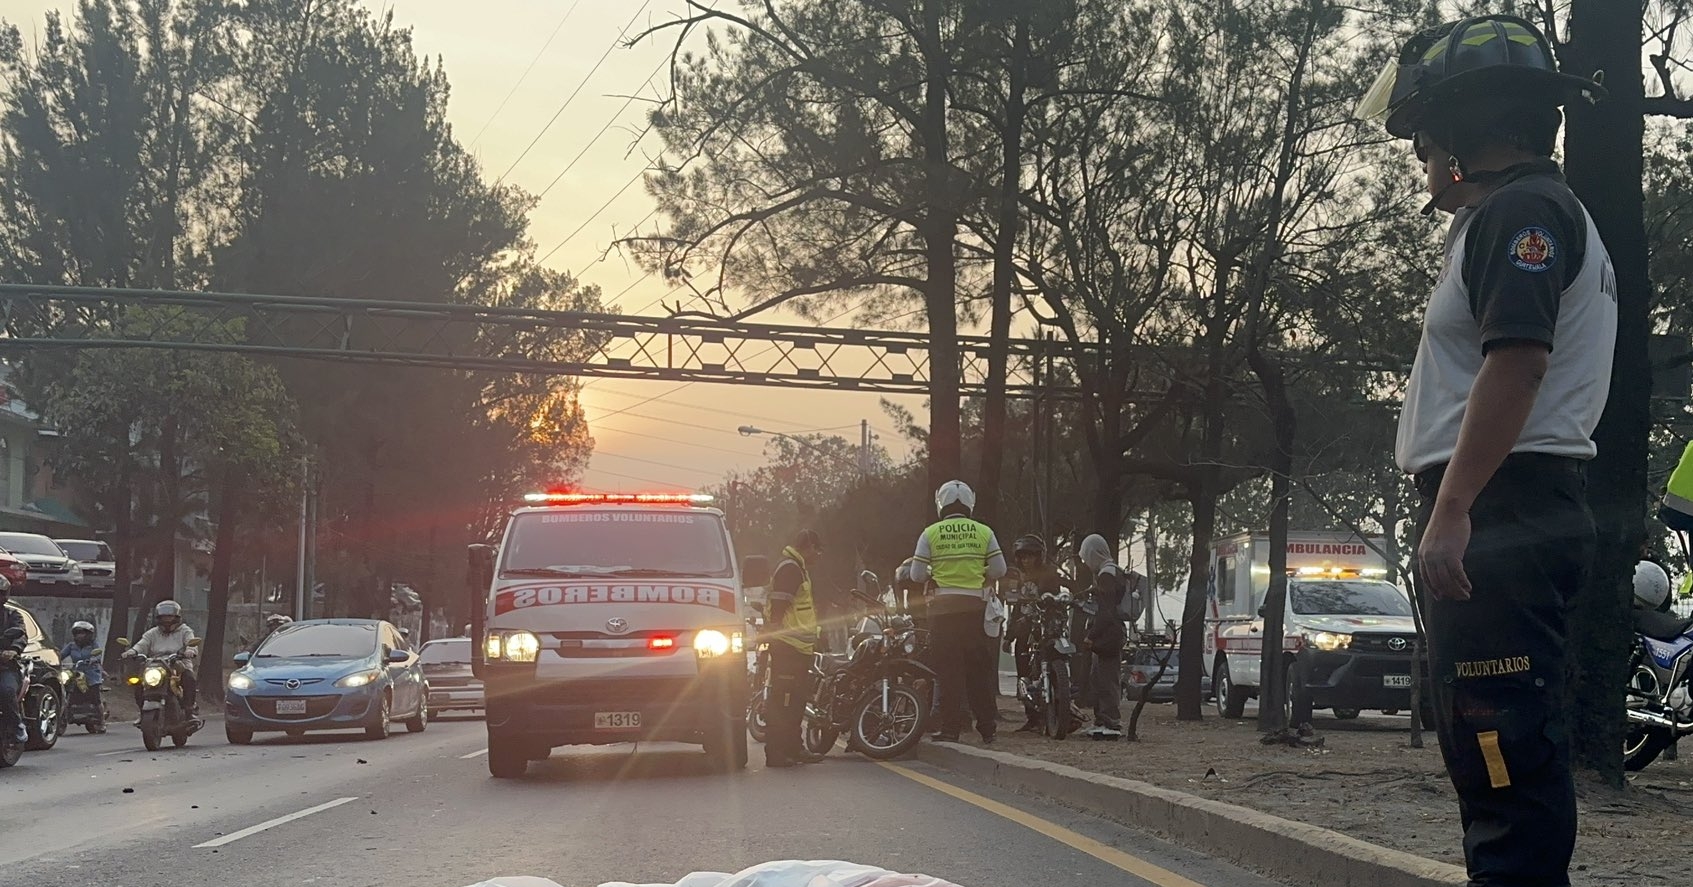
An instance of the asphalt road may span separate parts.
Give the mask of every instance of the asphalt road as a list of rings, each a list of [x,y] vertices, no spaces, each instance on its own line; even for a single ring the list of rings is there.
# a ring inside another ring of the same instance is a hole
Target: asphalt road
[[[184,749],[146,753],[133,727],[116,726],[106,735],[69,734],[51,752],[26,754],[17,768],[0,772],[0,878],[7,885],[101,885],[143,887],[304,885],[464,887],[495,875],[540,875],[570,887],[613,880],[669,881],[694,870],[733,870],[775,858],[841,859],[944,877],[966,887],[1023,887],[1030,884],[1109,884],[1115,887],[1272,887],[1271,882],[1126,829],[971,783],[915,763],[884,766],[838,752],[821,764],[791,770],[765,771],[757,758],[742,775],[712,774],[698,749],[674,744],[560,749],[517,782],[489,779],[479,720],[434,722],[426,732],[372,743],[354,734],[315,734],[296,740],[265,735],[248,748],[226,745],[215,720]]]

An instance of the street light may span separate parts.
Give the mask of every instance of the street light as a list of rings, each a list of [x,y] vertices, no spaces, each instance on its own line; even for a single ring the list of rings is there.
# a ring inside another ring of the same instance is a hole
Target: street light
[[[737,430],[742,436],[770,435],[791,441],[823,456],[841,462],[847,462],[837,453],[832,453],[822,449],[806,439],[794,435],[781,432],[764,430],[752,425],[740,425]],[[867,453],[862,454],[856,467],[860,473],[861,479],[867,479],[870,474]]]

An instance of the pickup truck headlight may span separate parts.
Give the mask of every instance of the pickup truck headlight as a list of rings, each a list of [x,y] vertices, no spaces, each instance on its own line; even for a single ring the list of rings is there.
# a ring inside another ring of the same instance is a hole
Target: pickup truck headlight
[[[696,633],[693,644],[696,654],[702,658],[715,658],[732,653],[744,653],[744,640],[741,632],[704,629]]]
[[[485,644],[485,652],[489,660],[502,660],[517,663],[531,663],[536,661],[540,647],[539,637],[528,631],[522,630],[489,630]]]
[[[1352,635],[1347,634],[1324,632],[1315,632],[1309,636],[1309,642],[1314,648],[1324,651],[1333,651],[1348,648],[1352,640]]]

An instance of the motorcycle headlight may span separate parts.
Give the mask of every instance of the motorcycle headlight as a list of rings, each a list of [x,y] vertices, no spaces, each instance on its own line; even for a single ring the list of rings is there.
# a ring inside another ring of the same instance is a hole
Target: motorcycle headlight
[[[165,669],[159,666],[147,666],[142,673],[142,682],[149,687],[156,687],[163,683],[165,676]]]
[[[536,661],[540,647],[539,637],[530,632],[522,630],[491,630],[487,637],[485,651],[489,660],[503,660],[519,663],[528,663]]]
[[[902,646],[903,653],[908,656],[914,655],[917,651],[918,645],[916,637],[912,635],[908,635],[904,640]]]
[[[744,648],[742,636],[739,632],[726,632],[714,629],[702,629],[694,635],[693,646],[697,656],[704,658],[713,658],[725,655],[731,652],[742,652]]]
[[[68,669],[61,669],[59,672],[59,679],[62,684],[69,684],[73,679],[74,674],[72,670]]]
[[[1324,651],[1333,651],[1348,648],[1352,640],[1352,635],[1326,632],[1317,632],[1309,635],[1309,641],[1314,648]]]
[[[376,670],[368,670],[346,675],[335,682],[336,686],[344,688],[355,688],[365,686],[378,680],[383,673]]]
[[[250,689],[254,684],[252,678],[248,675],[237,672],[231,674],[228,680],[228,686],[232,689],[243,690]]]

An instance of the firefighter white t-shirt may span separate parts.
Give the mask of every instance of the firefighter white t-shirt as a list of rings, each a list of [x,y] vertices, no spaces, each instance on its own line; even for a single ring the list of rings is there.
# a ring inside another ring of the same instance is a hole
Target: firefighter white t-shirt
[[[1513,452],[1534,452],[1588,459],[1597,453],[1591,437],[1608,397],[1616,333],[1616,284],[1612,264],[1592,220],[1549,161],[1517,172],[1476,207],[1459,210],[1448,229],[1442,274],[1428,304],[1397,432],[1396,457],[1400,469],[1412,474],[1447,463],[1454,453],[1472,386],[1489,347],[1499,342],[1532,341],[1550,348],[1548,370]]]

